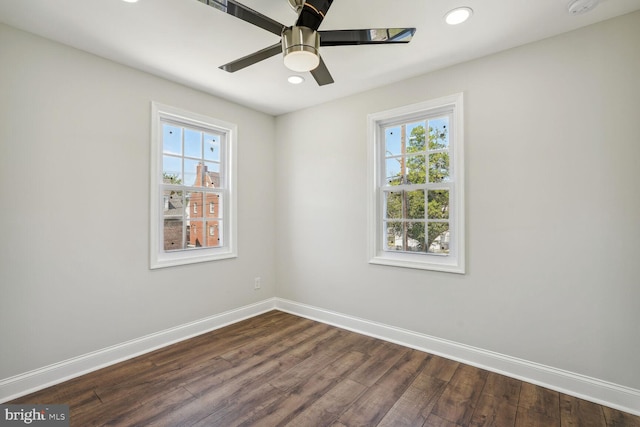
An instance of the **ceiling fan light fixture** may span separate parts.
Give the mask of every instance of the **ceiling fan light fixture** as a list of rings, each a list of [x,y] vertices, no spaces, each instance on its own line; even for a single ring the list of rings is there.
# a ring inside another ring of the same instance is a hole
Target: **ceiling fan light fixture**
[[[288,82],[292,84],[297,85],[302,83],[306,80],[301,76],[297,75],[292,75],[288,77]]]
[[[468,7],[460,7],[452,10],[446,13],[444,18],[446,23],[450,25],[457,25],[462,23],[469,19],[473,15],[473,10]]]
[[[320,38],[318,33],[307,27],[303,27],[293,26],[284,30],[282,36],[282,49],[284,56],[284,65],[289,69],[296,72],[303,72],[310,71],[318,67],[320,60],[318,52],[320,44]]]

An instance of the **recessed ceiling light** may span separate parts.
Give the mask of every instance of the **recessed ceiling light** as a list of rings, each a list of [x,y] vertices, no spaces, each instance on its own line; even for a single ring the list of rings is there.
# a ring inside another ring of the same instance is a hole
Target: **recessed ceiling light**
[[[288,77],[288,82],[292,84],[300,84],[304,82],[305,80],[302,76],[296,75],[292,75]]]
[[[466,7],[460,7],[450,11],[445,14],[445,20],[447,24],[452,25],[456,25],[464,22],[472,16],[473,12],[472,8]]]
[[[579,15],[590,11],[594,9],[598,4],[600,0],[571,0],[567,6],[568,12],[572,15]]]
[[[125,2],[130,3],[135,3],[139,1],[137,0],[122,0]]]

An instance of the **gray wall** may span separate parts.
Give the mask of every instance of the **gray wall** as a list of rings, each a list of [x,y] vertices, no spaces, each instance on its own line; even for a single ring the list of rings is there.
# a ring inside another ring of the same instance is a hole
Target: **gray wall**
[[[639,251],[640,233],[640,55],[640,12],[351,97],[277,118],[277,272],[279,297],[485,349],[639,389],[640,317]],[[371,265],[367,263],[366,206],[366,118],[367,114],[463,91],[465,95],[467,238],[467,272],[466,276]]]
[[[275,118],[8,27],[0,24],[0,188],[1,200],[0,268],[0,378],[4,378],[275,296],[274,225],[274,199],[264,188],[273,187]],[[233,260],[149,271],[149,206],[150,104],[152,100],[238,124],[239,257]],[[262,291],[253,291],[254,276],[262,276]]]

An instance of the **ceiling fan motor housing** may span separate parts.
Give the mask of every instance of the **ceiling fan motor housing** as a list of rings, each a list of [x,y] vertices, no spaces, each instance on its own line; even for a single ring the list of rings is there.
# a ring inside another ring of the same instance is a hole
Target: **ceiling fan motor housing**
[[[303,7],[305,2],[305,0],[289,0],[289,3],[292,8],[296,13],[297,14],[299,14]]]
[[[294,26],[285,29],[282,34],[282,49],[284,56],[284,62],[286,67],[294,71],[299,72],[309,71],[315,69],[319,64],[320,60],[319,56],[320,38],[319,33],[307,27],[299,26]]]

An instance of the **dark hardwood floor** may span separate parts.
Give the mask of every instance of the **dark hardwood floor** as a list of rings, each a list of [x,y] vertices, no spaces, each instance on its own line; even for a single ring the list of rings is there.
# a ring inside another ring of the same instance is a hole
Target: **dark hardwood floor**
[[[494,426],[498,427],[523,426],[611,426],[640,427],[640,418],[537,386],[439,357],[281,312],[273,311],[256,317],[100,370],[18,399],[10,403],[70,404],[72,426],[302,426],[442,426]]]

